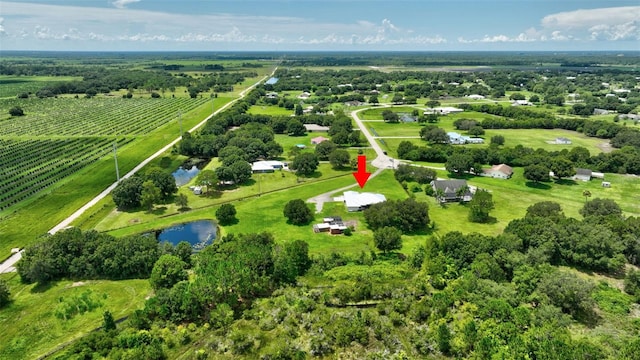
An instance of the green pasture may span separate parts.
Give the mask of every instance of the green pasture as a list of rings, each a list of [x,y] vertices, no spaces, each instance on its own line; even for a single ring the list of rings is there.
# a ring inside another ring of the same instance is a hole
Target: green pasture
[[[277,106],[268,106],[252,105],[247,112],[249,114],[256,114],[276,116],[290,116],[294,114],[294,110],[287,110],[286,108]]]
[[[146,297],[152,294],[148,280],[123,280],[119,281],[93,280],[79,282],[61,281],[45,286],[38,286],[34,284],[23,284],[16,273],[0,275],[1,279],[8,281],[12,302],[0,312],[0,359],[36,359],[59,346],[79,338],[102,325],[104,311],[109,310],[116,320],[127,316],[135,310],[142,308]],[[91,291],[91,299],[101,304],[91,311],[76,315],[66,320],[55,315],[61,306],[61,302],[71,302],[73,297],[76,297],[87,291]]]

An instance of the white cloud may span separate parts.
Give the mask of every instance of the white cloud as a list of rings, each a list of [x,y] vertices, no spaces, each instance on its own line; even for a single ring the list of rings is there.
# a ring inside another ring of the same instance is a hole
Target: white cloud
[[[122,9],[126,8],[129,4],[140,2],[142,0],[116,0],[111,3],[115,8]]]
[[[486,35],[482,38],[470,39],[459,37],[458,42],[463,44],[478,43],[514,43],[555,41],[562,42],[573,41],[602,40],[611,41],[640,40],[640,6],[631,6],[627,7],[621,7],[603,8],[562,12],[548,15],[541,19],[541,25],[540,29],[530,28],[515,36],[510,36],[502,34],[494,35]]]
[[[540,23],[544,28],[561,29],[585,29],[600,25],[607,25],[612,26],[618,24],[626,23],[640,19],[640,6],[630,6],[626,7],[619,7],[588,9],[583,9],[566,12],[562,12],[545,16]]]
[[[4,22],[4,18],[2,17],[0,17],[0,37],[7,35],[3,24]]]

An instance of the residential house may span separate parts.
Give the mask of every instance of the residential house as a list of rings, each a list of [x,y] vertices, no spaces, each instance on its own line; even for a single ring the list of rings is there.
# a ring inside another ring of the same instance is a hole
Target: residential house
[[[351,100],[353,101],[348,101],[344,103],[344,105],[350,107],[361,106],[365,103],[355,100]]]
[[[472,200],[473,195],[465,180],[453,179],[448,180],[433,180],[430,184],[435,192],[439,202],[462,201],[466,202]]]
[[[557,137],[555,140],[555,144],[561,144],[563,145],[572,144],[572,141],[569,139],[565,137]]]
[[[311,139],[311,144],[316,145],[321,143],[325,141],[328,141],[329,139],[322,136],[319,136]]]
[[[429,108],[424,111],[424,115],[434,114],[443,115],[447,115],[453,113],[459,113],[464,111],[465,110],[453,107],[436,107],[434,108]]]
[[[362,211],[374,204],[379,203],[386,201],[386,197],[381,194],[364,192],[366,193],[361,193],[353,191],[345,191],[342,198],[349,212]]]
[[[593,111],[593,115],[607,115],[611,113],[611,111],[604,109],[595,108]]]
[[[513,101],[512,102],[512,106],[529,106],[533,105],[532,103],[527,100],[515,100]]]
[[[474,94],[466,96],[468,98],[474,100],[478,100],[485,99],[485,96],[477,94]]]
[[[309,132],[328,132],[330,128],[327,126],[323,126],[316,124],[304,124],[304,126],[308,133]]]
[[[278,94],[275,92],[270,92],[265,94],[265,98],[270,99],[274,99],[278,98]]]
[[[448,135],[450,144],[458,145],[467,144],[481,144],[485,141],[481,138],[474,138],[464,135],[462,135],[456,132],[448,132],[447,135]]]
[[[406,113],[398,113],[400,121],[406,123],[415,122],[416,120],[416,118]]]
[[[302,99],[308,99],[311,95],[310,93],[305,91],[306,92],[304,92],[297,96],[297,98]]]
[[[504,179],[508,179],[512,176],[513,172],[513,169],[509,166],[505,164],[498,164],[500,165],[495,165],[493,166],[489,169],[484,169],[483,172],[482,176]]]

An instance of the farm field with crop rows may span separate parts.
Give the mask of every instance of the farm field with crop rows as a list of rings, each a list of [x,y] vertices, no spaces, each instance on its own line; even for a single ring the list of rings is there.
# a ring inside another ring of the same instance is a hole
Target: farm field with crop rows
[[[183,97],[160,99],[121,99],[117,98],[67,99],[0,99],[0,113],[6,114],[11,107],[18,106],[24,109],[26,115],[21,117],[5,117],[0,119],[0,211],[4,211],[35,195],[88,165],[111,153],[114,143],[121,147],[172,121],[177,121],[178,113],[185,114],[210,100],[206,98],[192,99]]]
[[[198,98],[194,99],[183,97],[179,98],[155,99],[130,99],[114,98],[92,99],[54,99],[6,99],[0,100],[0,114],[7,114],[9,108],[20,106],[26,114],[24,117],[0,119],[0,136],[31,136],[48,135],[65,136],[136,135],[143,134],[178,118],[178,111],[184,113],[211,100],[207,98]]]

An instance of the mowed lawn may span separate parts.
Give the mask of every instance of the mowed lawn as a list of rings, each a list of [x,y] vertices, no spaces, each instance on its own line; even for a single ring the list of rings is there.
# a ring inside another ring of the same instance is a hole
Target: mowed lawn
[[[0,359],[35,359],[60,345],[78,338],[102,325],[104,311],[109,310],[116,320],[144,307],[145,298],[152,294],[148,280],[96,281],[92,280],[82,282],[60,281],[44,287],[38,287],[34,284],[22,284],[17,273],[0,275],[10,285],[12,303],[0,311]],[[62,307],[61,302],[68,303],[74,298],[90,290],[90,298],[102,304],[91,311],[82,314],[78,314],[67,320],[56,317],[56,311]]]
[[[286,108],[277,106],[264,106],[254,105],[249,108],[247,112],[249,114],[271,115],[272,116],[290,116],[294,114],[294,110],[287,110]]]

